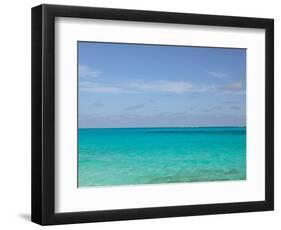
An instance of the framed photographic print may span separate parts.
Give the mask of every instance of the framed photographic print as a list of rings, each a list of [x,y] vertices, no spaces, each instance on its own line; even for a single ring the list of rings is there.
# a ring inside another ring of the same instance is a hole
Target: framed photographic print
[[[273,162],[274,140],[274,70],[274,27],[273,19],[252,18],[133,10],[51,5],[40,5],[32,9],[32,221],[42,225],[169,217],[259,211],[274,210],[274,166]]]

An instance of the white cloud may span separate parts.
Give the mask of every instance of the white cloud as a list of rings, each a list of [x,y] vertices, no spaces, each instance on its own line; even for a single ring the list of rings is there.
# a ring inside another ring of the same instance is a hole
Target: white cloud
[[[234,82],[222,85],[202,85],[204,86],[195,85],[189,82],[181,81],[166,81],[160,80],[162,81],[137,81],[128,83],[110,84],[98,82],[86,81],[80,81],[79,88],[80,91],[94,92],[99,93],[145,93],[143,92],[168,93],[180,94],[187,93],[201,93],[215,91],[219,91],[231,93],[239,93],[244,92],[245,88],[244,84],[240,81],[238,82]]]
[[[79,90],[84,91],[90,92],[105,93],[124,93],[127,92],[123,89],[119,87],[113,86],[109,86],[103,85],[99,83],[87,82],[81,82],[79,85]]]
[[[79,77],[96,77],[100,76],[100,75],[102,72],[98,70],[96,70],[86,65],[82,65],[80,64],[78,68],[79,68]]]
[[[210,87],[194,87],[191,83],[182,81],[148,81],[144,82],[137,82],[127,83],[115,85],[106,85],[105,83],[91,82],[80,82],[79,90],[84,91],[93,92],[106,93],[131,93],[154,92],[159,92],[174,93],[178,94],[190,92],[203,92],[209,90]]]
[[[207,73],[212,76],[216,78],[221,79],[225,78],[229,76],[227,73],[217,72],[212,71],[208,71]]]
[[[129,84],[128,87],[139,91],[144,91],[161,92],[178,93],[182,93],[189,92],[193,89],[193,85],[190,83],[182,81],[156,81],[152,82],[137,82]]]
[[[239,82],[234,82],[227,84],[224,85],[220,88],[226,91],[230,91],[234,92],[241,91],[244,89],[244,85],[243,85],[242,81],[237,81]]]

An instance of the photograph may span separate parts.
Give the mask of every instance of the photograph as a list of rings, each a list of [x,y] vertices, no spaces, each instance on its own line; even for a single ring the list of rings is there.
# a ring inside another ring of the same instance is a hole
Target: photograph
[[[77,157],[78,161],[77,170],[78,175],[77,188],[84,188],[98,186],[132,186],[177,183],[206,183],[243,180],[247,180],[246,154],[246,143],[247,139],[246,130],[246,61],[247,49],[243,48],[219,47],[203,47],[162,44],[138,44],[86,41],[77,41],[77,62],[78,120]]]
[[[31,187],[31,221],[41,225],[49,225],[194,216],[267,211],[274,211],[274,17],[254,17],[254,12],[238,16],[234,13],[215,15],[192,11],[173,12],[149,9],[125,8],[41,4],[32,8],[31,33]]]

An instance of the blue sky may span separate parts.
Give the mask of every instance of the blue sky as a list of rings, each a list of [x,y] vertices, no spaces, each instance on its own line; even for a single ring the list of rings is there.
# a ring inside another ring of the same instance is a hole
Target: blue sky
[[[246,49],[209,48],[199,47],[175,46],[145,45],[86,42],[78,42],[78,51],[79,109],[78,117],[79,127],[108,128],[113,127],[167,127],[212,126],[246,126]]]

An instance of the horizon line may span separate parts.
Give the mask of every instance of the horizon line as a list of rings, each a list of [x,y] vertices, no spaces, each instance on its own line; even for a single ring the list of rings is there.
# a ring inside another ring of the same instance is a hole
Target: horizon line
[[[135,129],[140,128],[138,129],[151,128],[245,128],[248,126],[244,125],[240,125],[242,126],[162,126],[142,127],[78,127],[78,129],[122,129],[120,128],[129,129]]]

